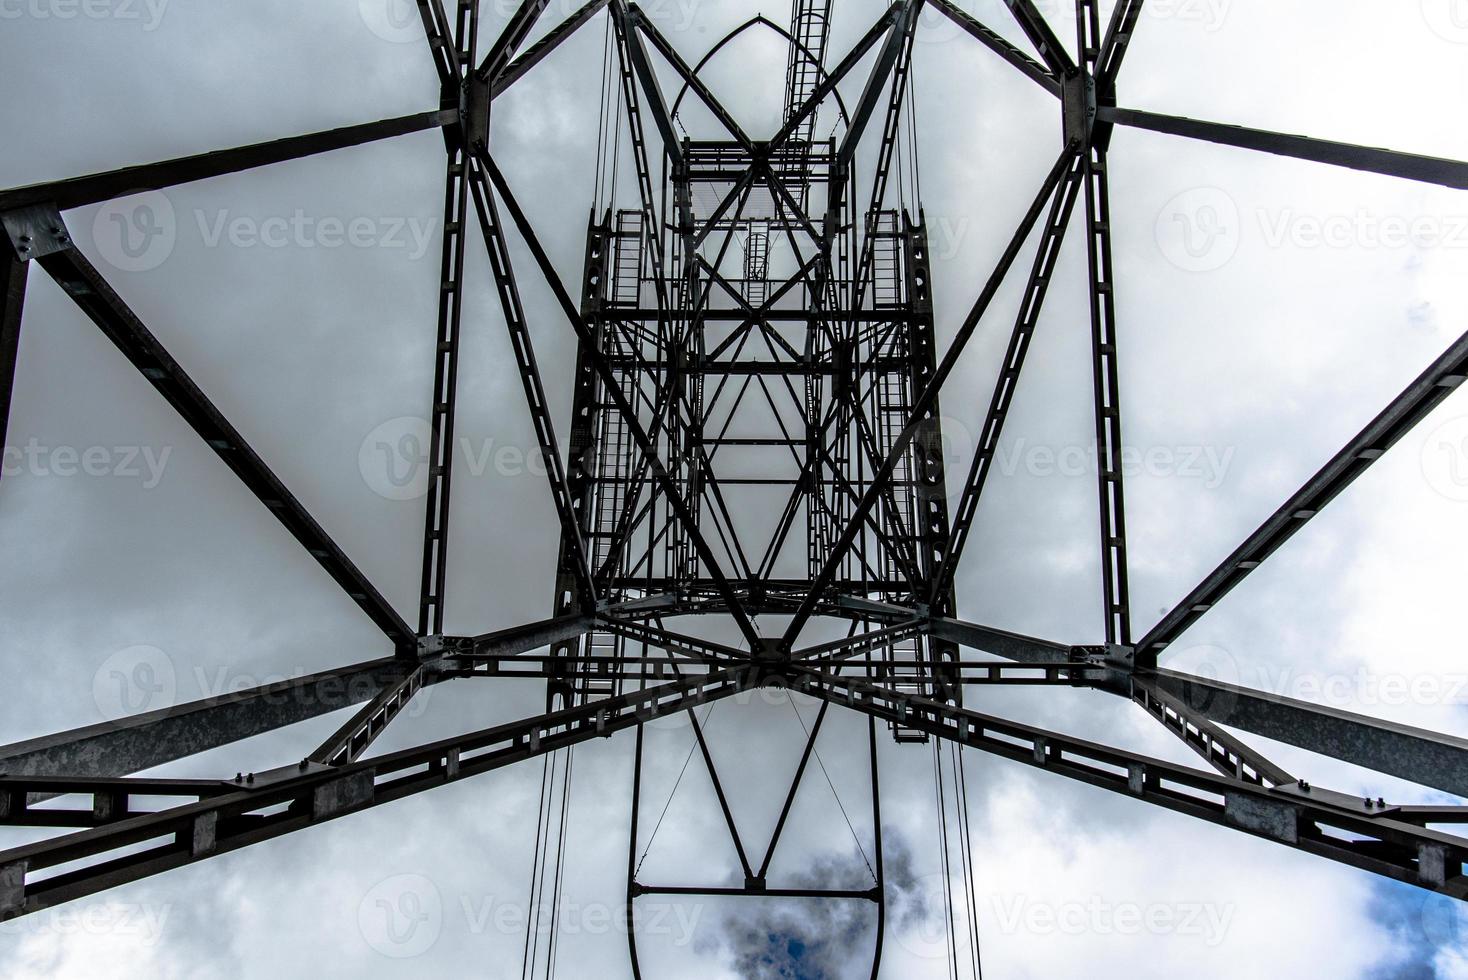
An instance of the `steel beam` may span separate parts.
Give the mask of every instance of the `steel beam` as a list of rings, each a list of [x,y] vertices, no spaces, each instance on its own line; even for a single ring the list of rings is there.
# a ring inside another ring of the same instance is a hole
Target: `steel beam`
[[[528,48],[517,58],[495,75],[490,85],[491,98],[497,98],[554,50],[592,17],[606,7],[610,0],[591,0]]]
[[[1241,779],[1199,770],[958,707],[887,690],[876,685],[797,667],[793,689],[930,735],[1295,848],[1345,864],[1459,898],[1468,896],[1468,880],[1462,869],[1468,858],[1468,840],[1395,818],[1394,807],[1300,783],[1270,788]]]
[[[932,634],[970,648],[1024,664],[1040,664],[1075,665],[1079,660],[1073,647],[977,624],[944,617],[935,617],[929,620],[929,629]]]
[[[989,408],[951,525],[943,559],[929,595],[930,603],[952,586],[1003,431],[1026,360],[1028,349],[1039,320],[1084,176],[1079,165],[1068,177],[1053,201],[1024,291],[1005,355],[991,397]]]
[[[639,32],[623,0],[611,0],[610,10],[616,30],[623,37],[631,64],[646,97],[644,106],[651,116],[663,142],[665,154],[677,165],[682,165],[682,143],[676,132],[667,104],[649,60]]]
[[[687,530],[690,540],[729,604],[729,611],[753,649],[759,642],[758,633],[699,529],[693,514],[637,418],[635,409],[622,393],[604,358],[595,351],[589,328],[559,277],[499,170],[487,154],[481,154],[480,160],[537,263],[543,276],[555,295],[573,329],[587,348],[592,361],[607,388],[607,393],[626,420],[629,431],[640,452],[648,461],[653,477],[667,498],[669,505]]]
[[[393,642],[400,653],[411,652],[414,634],[410,627],[290,491],[92,265],[73,245],[37,259],[47,272],[239,478]]]
[[[423,666],[412,666],[404,664],[401,668],[402,676],[396,681],[387,685],[306,758],[308,762],[336,766],[355,761],[365,752],[422,687],[426,672]]]
[[[1067,147],[1053,166],[977,299],[957,331],[942,361],[914,403],[911,416],[896,439],[887,459],[872,479],[807,595],[786,629],[781,642],[787,649],[799,634],[851,547],[863,522],[893,474],[897,462],[915,437],[918,423],[927,417],[942,387],[1013,264],[1044,208],[1066,176],[1078,167],[1079,159],[1074,147]]]
[[[441,0],[417,0],[420,16],[441,85],[446,95],[450,89],[457,89],[462,77],[461,62]]]
[[[967,12],[949,0],[926,0],[969,34],[989,48],[1014,67],[1058,98],[1061,93],[1061,87],[1054,74],[1045,66],[1036,61],[1026,53],[980,22]]]
[[[1123,451],[1115,293],[1116,278],[1113,264],[1107,150],[1093,130],[1083,154],[1085,165],[1087,243],[1099,512],[1100,546],[1105,637],[1108,643],[1128,645],[1132,642],[1124,496]],[[1098,0],[1076,0],[1077,36],[1083,72],[1095,79],[1102,43]]]
[[[923,0],[903,0],[897,17],[888,31],[886,39],[879,52],[837,151],[834,168],[837,179],[833,180],[831,199],[837,199],[842,182],[839,178],[848,168],[867,125],[881,97],[887,81],[905,45],[908,33],[913,30]],[[828,213],[836,209],[828,203]]]
[[[809,733],[794,775],[791,781],[780,813],[770,839],[764,856],[755,877],[762,882],[766,879],[776,848],[781,837],[809,761],[814,752],[815,744],[826,716],[829,703],[823,701]]]
[[[19,742],[0,748],[0,773],[90,776],[120,776],[140,771],[375,698],[417,665],[399,658],[384,658],[303,676]],[[563,616],[472,637],[456,638],[430,637],[420,641],[415,660],[434,666],[426,682],[464,658],[508,658],[587,631],[593,623],[590,616]],[[632,608],[628,614],[644,614]]]
[[[1003,0],[1019,25],[1054,75],[1060,79],[1075,71],[1077,66],[1063,47],[1043,16],[1034,5],[1033,0]]]
[[[627,18],[630,25],[645,36],[684,82],[686,87],[692,90],[731,136],[747,149],[752,149],[752,143],[735,118],[719,101],[635,2],[628,6]],[[653,89],[648,89],[649,98],[653,97]],[[644,51],[640,56],[645,62],[646,56]],[[657,105],[662,105],[660,92]],[[638,59],[634,50],[634,65]]]
[[[7,243],[0,243],[0,448],[5,447],[12,400],[28,268],[28,263],[21,260]]]
[[[861,889],[774,888],[719,886],[667,886],[636,883],[633,888],[634,896],[653,895],[780,898],[817,899],[853,899],[870,901],[875,903],[881,901],[878,888]]]
[[[753,877],[753,870],[750,864],[725,793],[702,730],[695,713],[690,711],[689,717],[705,767],[710,777],[728,831],[746,880],[750,881]]]
[[[1076,688],[1093,688],[1102,686],[1106,679],[1107,669],[1093,664],[1033,664],[967,661],[948,665],[953,683],[965,686],[1025,686],[1029,687],[1060,686]],[[861,658],[840,659],[822,667],[824,672],[834,677],[854,677],[878,684],[910,684],[910,678],[882,673],[899,668],[908,669],[931,668],[931,661],[924,659],[877,657],[869,655]]]
[[[1252,572],[1468,378],[1468,333],[1464,334],[1423,372],[1156,625],[1137,643],[1137,661],[1140,666],[1155,666],[1159,653]]]
[[[308,761],[233,781],[193,781],[161,786],[155,781],[101,780],[15,776],[0,777],[0,800],[12,812],[20,800],[38,794],[76,793],[92,795],[95,806],[122,816],[87,830],[0,851],[0,920],[27,914],[414,794],[640,724],[652,718],[689,709],[735,694],[757,681],[751,669],[745,668],[649,689],[562,711],[501,725],[390,754],[336,766],[319,766]],[[196,799],[152,812],[138,813],[131,808],[130,797],[162,795]],[[39,874],[62,865],[71,867],[42,878]]]
[[[1220,772],[1245,780],[1271,786],[1293,783],[1295,778],[1233,735],[1199,715],[1181,700],[1159,689],[1155,682],[1137,676],[1132,683],[1133,700]]]
[[[785,122],[769,142],[768,149],[772,151],[779,148],[799,126],[806,117],[817,110],[820,104],[834,91],[841,80],[854,69],[870,48],[882,39],[899,17],[905,2],[892,3],[833,70],[822,78],[809,97]]]
[[[1168,670],[1138,671],[1137,680],[1175,698],[1201,716],[1212,721],[1459,796],[1468,799],[1468,740],[1208,678]]]
[[[400,679],[408,668],[399,658],[383,658],[194,701],[23,741],[0,747],[0,772],[9,775],[64,775],[78,777],[115,777],[141,771],[370,700]]]
[[[156,190],[417,132],[456,125],[460,119],[456,110],[436,110],[363,124],[90,175],[0,191],[0,213],[26,206],[51,204],[62,211],[148,190]]]
[[[523,0],[504,29],[491,46],[484,59],[474,73],[480,82],[495,80],[509,64],[516,51],[528,36],[544,11],[550,4],[550,0]]]
[[[596,603],[597,595],[587,557],[576,507],[560,452],[549,404],[541,378],[527,318],[521,299],[501,221],[478,161],[469,161],[475,208],[489,254],[503,315],[532,423],[561,529],[562,540],[580,592],[580,603],[588,610]]]
[[[472,637],[430,637],[423,641],[420,659],[429,659],[441,656],[506,657],[581,636],[594,626],[594,618],[584,614],[568,614],[532,623],[500,630]]]
[[[1106,104],[1115,105],[1113,101],[1115,86],[1123,60],[1131,42],[1138,20],[1143,8],[1144,0],[1118,0],[1115,6],[1095,64],[1098,97]]]
[[[1468,162],[1446,159],[1217,123],[1130,109],[1101,106],[1097,116],[1100,121],[1347,168],[1431,183],[1458,189],[1468,189]]]
[[[450,143],[445,179],[445,194],[437,322],[434,339],[434,379],[430,400],[430,427],[427,485],[424,497],[424,522],[418,620],[418,635],[442,633],[444,614],[457,395],[459,338],[461,330],[465,255],[465,223],[469,193],[466,152],[455,140]]]

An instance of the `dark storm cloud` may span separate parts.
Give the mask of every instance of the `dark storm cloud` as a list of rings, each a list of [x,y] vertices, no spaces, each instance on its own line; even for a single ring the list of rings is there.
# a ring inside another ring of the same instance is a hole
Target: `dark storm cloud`
[[[1383,881],[1374,888],[1370,909],[1373,918],[1390,938],[1391,945],[1368,975],[1367,980],[1446,980],[1454,974],[1443,970],[1468,936],[1468,919],[1457,900],[1423,891],[1395,881]]]
[[[753,898],[728,904],[716,934],[703,941],[704,951],[726,961],[735,975],[750,980],[833,980],[867,972],[875,936],[876,914],[871,904],[860,899],[823,902]],[[927,921],[936,911],[916,872],[909,839],[899,827],[887,826],[884,833],[884,862],[888,929],[906,930]],[[865,870],[862,855],[854,850],[844,855],[823,857],[796,873],[780,878],[779,887],[831,889],[865,887],[852,879]]]

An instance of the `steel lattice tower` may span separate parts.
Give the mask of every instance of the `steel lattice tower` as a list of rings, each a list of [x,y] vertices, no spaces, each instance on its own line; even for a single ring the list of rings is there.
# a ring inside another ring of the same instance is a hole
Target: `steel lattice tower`
[[[1143,0],[1119,0],[1105,25],[1096,0],[1076,0],[1077,62],[1030,0],[1004,0],[1037,59],[946,0],[896,0],[847,52],[828,52],[831,0],[795,0],[789,28],[755,16],[690,63],[633,2],[592,0],[527,46],[549,0],[525,0],[482,55],[477,3],[417,0],[441,87],[439,108],[409,116],[0,192],[6,243],[0,263],[0,428],[7,418],[27,276],[37,262],[381,629],[392,652],[380,659],[0,747],[0,823],[68,831],[0,854],[0,917],[28,913],[588,740],[628,732],[641,774],[644,722],[687,710],[745,875],[741,886],[666,886],[638,880],[629,852],[627,893],[755,895],[885,904],[878,813],[872,888],[841,891],[784,887],[767,872],[829,705],[868,716],[872,808],[878,808],[877,729],[901,741],[969,747],[1460,899],[1468,893],[1468,839],[1443,830],[1468,821],[1465,806],[1400,806],[1314,787],[1271,762],[1227,729],[1237,729],[1468,798],[1468,741],[1164,668],[1165,650],[1468,377],[1468,333],[1449,348],[1152,628],[1134,636],[1128,590],[1118,343],[1107,176],[1109,139],[1118,125],[1468,190],[1468,163],[1120,108],[1115,87]],[[444,229],[420,603],[416,626],[394,609],[70,240],[63,213],[73,208],[425,130],[441,131],[446,149]],[[1068,228],[1083,219],[1088,257],[1104,634],[1078,644],[1019,635],[962,620],[954,580]],[[927,232],[919,199],[898,193],[918,15],[926,3],[1056,99],[1060,151],[947,347],[935,338]],[[482,233],[561,530],[550,618],[484,636],[443,635],[465,238],[471,219]],[[494,101],[589,23],[608,25],[608,167],[629,163],[625,186],[598,174],[580,281],[561,275],[496,162],[490,123]],[[762,686],[784,687],[823,701],[764,856],[745,849],[693,708]],[[1134,701],[1194,750],[1210,768],[1191,768],[965,708],[966,687],[1017,684],[1081,687]],[[545,679],[545,711],[502,725],[382,756],[363,754],[422,686],[485,674]],[[1021,261],[1029,262],[1022,299],[969,472],[944,473],[939,395],[997,292]],[[748,31],[773,31],[789,43],[782,126],[767,139],[753,139],[705,83],[704,65]],[[149,779],[130,774],[358,704],[352,718],[303,758],[270,771],[211,779]],[[511,258],[511,235],[522,242],[578,340],[569,430],[558,440]],[[778,517],[768,541],[744,533],[730,496],[758,492]],[[680,113],[695,104],[720,126],[717,136],[690,137]],[[841,624],[841,638],[800,646],[812,620]],[[738,631],[737,644],[697,635],[713,619]],[[632,787],[630,850],[638,844],[639,777]],[[40,806],[64,794],[90,806]],[[837,87],[851,78],[859,97],[844,101]],[[756,414],[766,428],[751,435],[741,423]],[[785,624],[763,633],[757,616]]]

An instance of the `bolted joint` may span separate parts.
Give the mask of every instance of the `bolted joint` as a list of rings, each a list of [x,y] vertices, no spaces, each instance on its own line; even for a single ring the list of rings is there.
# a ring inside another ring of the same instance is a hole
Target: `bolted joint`
[[[1062,117],[1065,142],[1087,147],[1091,144],[1097,113],[1096,83],[1093,77],[1085,72],[1076,71],[1062,79]]]
[[[465,146],[471,149],[475,147],[487,147],[489,138],[490,94],[490,79],[481,79],[476,72],[471,71],[461,85],[458,109]]]
[[[420,663],[428,663],[461,654],[472,652],[474,645],[473,639],[469,637],[436,634],[417,638],[415,653]]]
[[[1135,647],[1116,643],[1103,645],[1078,645],[1071,648],[1070,659],[1073,663],[1086,665],[1095,668],[1103,668],[1104,672],[1099,680],[1085,682],[1090,686],[1124,697],[1130,698],[1134,696],[1132,679],[1135,671]]]
[[[754,653],[756,660],[763,662],[779,662],[788,661],[791,653],[790,647],[779,638],[761,638],[759,645],[755,648]]]
[[[798,676],[789,668],[789,658],[781,660],[770,660],[758,655],[747,676],[747,687],[768,690],[802,690],[810,684],[810,675],[802,673]]]
[[[1108,666],[1128,672],[1134,671],[1136,662],[1136,647],[1126,644],[1110,643],[1105,645],[1103,657],[1104,661]]]
[[[48,203],[23,207],[0,215],[0,221],[17,257],[23,262],[42,257],[74,247],[57,205]]]

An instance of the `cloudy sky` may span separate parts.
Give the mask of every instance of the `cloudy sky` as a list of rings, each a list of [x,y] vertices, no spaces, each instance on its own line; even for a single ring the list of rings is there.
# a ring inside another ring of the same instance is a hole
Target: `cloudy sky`
[[[1139,132],[1117,132],[1110,155],[1126,441],[1138,452],[1127,481],[1134,629],[1143,632],[1468,325],[1468,198],[1459,192]],[[0,650],[8,695],[3,742],[116,716],[115,672],[148,662],[176,702],[387,653],[379,633],[47,278],[32,271],[0,497]],[[117,249],[116,223],[137,201],[67,213],[78,244],[358,564],[406,616],[416,600],[423,502],[385,480],[370,447],[424,412],[431,383],[443,141],[427,133],[169,190],[146,203],[167,222],[166,248],[139,256]],[[1429,894],[976,753],[965,758],[985,971],[990,977],[1306,975],[1410,979],[1468,976],[1468,918]],[[477,778],[1,926],[7,973],[14,976],[271,977],[317,974],[519,974],[540,764]],[[166,0],[0,0],[0,45],[10,91],[0,185],[15,186],[434,108],[438,84],[407,0],[264,0],[232,5]],[[1249,685],[1468,736],[1459,607],[1468,519],[1468,400],[1456,394],[1176,645],[1170,663],[1219,670]],[[1460,1],[1152,0],[1119,85],[1123,105],[1461,159],[1468,158],[1460,105],[1468,83],[1468,11]],[[962,617],[1071,643],[1101,638],[1093,473],[1046,463],[1092,441],[1084,240],[1068,238],[957,584]],[[940,342],[951,336],[1060,146],[1057,102],[931,13],[918,33],[916,103]],[[477,232],[470,235],[446,630],[475,634],[549,613],[556,522],[542,479],[522,462],[534,440]],[[643,902],[639,942],[645,976],[863,976],[875,934],[868,910],[759,901]],[[562,272],[575,280],[592,193],[600,18],[495,105],[494,152]],[[629,976],[621,933],[631,736],[576,750],[559,966],[562,976]],[[885,976],[946,976],[930,752],[879,740],[892,913],[884,947]],[[872,834],[863,719],[833,708],[818,746],[830,779],[806,781],[774,877],[861,886]],[[706,723],[714,757],[736,785],[735,818],[753,841],[766,837],[815,704],[758,696],[720,705]],[[1135,707],[1099,693],[980,690],[978,708],[1191,764],[1195,758]],[[694,761],[643,864],[644,881],[721,881],[735,865],[707,779]],[[378,743],[386,751],[533,713],[543,697],[532,683],[472,681],[431,690]],[[944,395],[953,473],[965,473],[1018,300],[1021,274],[997,298]],[[775,130],[784,50],[755,39],[708,78],[753,135]],[[654,0],[645,8],[688,60],[757,10],[785,23],[786,0]],[[548,393],[564,436],[575,338],[516,243],[515,258]],[[298,758],[340,723],[329,716],[160,770],[209,777]],[[1414,802],[1442,795],[1252,738],[1291,771],[1332,788]],[[644,807],[667,800],[692,741],[685,722],[650,727]],[[882,9],[867,0],[835,4],[832,51],[843,52]],[[964,7],[1021,44],[999,0],[964,0]],[[1040,5],[1067,44],[1075,33],[1068,3]],[[499,0],[483,5],[487,38],[510,13]],[[75,473],[69,459],[94,448],[99,472]],[[330,223],[358,223],[360,238],[341,244]]]

